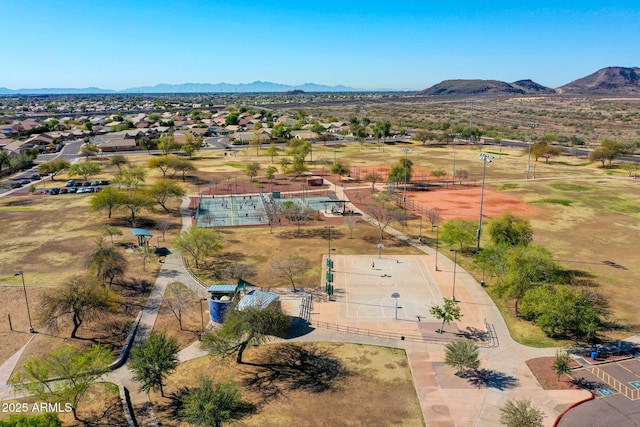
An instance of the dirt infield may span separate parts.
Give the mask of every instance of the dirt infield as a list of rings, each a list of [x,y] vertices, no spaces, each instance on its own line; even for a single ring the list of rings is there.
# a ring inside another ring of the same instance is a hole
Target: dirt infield
[[[481,191],[481,186],[471,187],[451,186],[446,189],[440,189],[422,192],[407,192],[407,203],[411,205],[412,210],[416,211],[416,207],[432,208],[437,210],[445,221],[455,218],[474,219],[479,219]],[[511,195],[491,190],[485,187],[483,206],[483,219],[488,220],[510,210],[513,214],[530,216],[535,215],[534,208],[522,200]]]

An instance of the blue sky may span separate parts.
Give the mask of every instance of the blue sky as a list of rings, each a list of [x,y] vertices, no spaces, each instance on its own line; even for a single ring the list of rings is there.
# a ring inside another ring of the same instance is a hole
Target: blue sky
[[[528,78],[550,87],[557,87],[608,66],[640,66],[640,3],[636,1],[502,1],[494,0],[406,1],[291,1],[137,0],[57,0],[0,0],[0,36],[3,41],[0,87],[16,88],[69,87],[95,87],[117,89],[163,83],[247,83],[257,80],[296,85],[308,82],[364,88],[423,89],[446,79],[493,79],[511,82]]]

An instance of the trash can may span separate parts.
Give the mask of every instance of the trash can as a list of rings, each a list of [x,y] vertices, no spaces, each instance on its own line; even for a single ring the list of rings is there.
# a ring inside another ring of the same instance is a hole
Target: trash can
[[[596,351],[592,351],[591,354],[591,358],[592,360],[596,360],[597,356],[597,352]]]

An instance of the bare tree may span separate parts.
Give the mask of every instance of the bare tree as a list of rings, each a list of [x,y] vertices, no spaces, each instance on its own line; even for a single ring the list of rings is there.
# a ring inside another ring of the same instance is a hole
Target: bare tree
[[[165,236],[166,232],[170,230],[173,226],[173,225],[170,221],[166,220],[160,220],[156,223],[156,227],[161,233],[163,242],[165,242]]]
[[[168,284],[164,299],[165,304],[167,305],[178,321],[180,330],[183,330],[182,317],[183,313],[189,308],[192,297],[192,293],[182,282],[173,282]]]
[[[375,189],[375,184],[381,179],[380,175],[374,171],[365,175],[364,179],[366,180],[364,181],[371,182],[372,184],[371,191],[373,192]]]
[[[426,215],[431,224],[432,229],[442,221],[442,218],[440,214],[437,210],[430,208],[429,207],[426,211]]]
[[[280,279],[289,281],[295,293],[297,290],[295,284],[295,279],[304,275],[310,267],[310,263],[308,259],[298,256],[290,256],[286,258],[280,258],[274,259],[271,263],[269,271],[272,275]]]
[[[352,216],[348,216],[345,220],[345,224],[346,224],[350,231],[350,239],[354,238],[353,237],[353,229],[358,222],[359,222],[359,218]]]
[[[292,223],[297,224],[297,230],[296,234],[299,234],[301,225],[308,221],[311,217],[313,210],[305,206],[303,206],[291,201],[287,201],[282,204],[282,211],[285,218]]]
[[[403,214],[402,210],[394,207],[383,205],[385,204],[372,204],[367,207],[367,212],[373,219],[380,232],[380,239],[383,240],[384,238],[384,232],[387,227],[393,222],[398,220],[402,218]]]

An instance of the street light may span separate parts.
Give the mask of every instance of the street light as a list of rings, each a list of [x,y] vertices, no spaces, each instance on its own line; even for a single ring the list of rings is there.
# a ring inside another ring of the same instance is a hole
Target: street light
[[[398,320],[398,299],[400,296],[400,294],[396,292],[395,292],[390,296],[395,299],[395,319]]]
[[[404,175],[404,191],[403,202],[405,212],[406,210],[406,201],[407,181],[407,172],[408,160],[407,155],[408,157],[408,152],[412,150],[409,148],[402,148],[402,149],[405,153]]]
[[[439,226],[437,225],[435,226],[436,230],[436,245],[435,264],[435,271],[439,271],[438,266],[438,258],[439,240]]]
[[[533,139],[531,135],[530,139],[528,153],[528,160],[526,170],[526,178],[528,181],[529,177],[530,167],[531,151],[531,147],[533,143]],[[539,126],[539,123],[535,122],[525,122],[524,125],[532,129],[533,129]]]
[[[23,271],[19,271],[13,275],[16,276],[21,276],[26,306],[27,310],[29,325],[29,332],[31,333],[35,333],[35,331],[33,327],[31,318],[27,295],[26,288]]]
[[[202,340],[202,337],[204,333],[204,319],[203,312],[202,301],[205,301],[209,298],[200,298],[199,303],[200,301],[200,305],[201,323],[201,327],[200,340]]]
[[[486,166],[487,163],[491,163],[494,158],[494,156],[484,153],[480,153],[479,156],[480,160],[483,161],[483,171],[481,192],[480,209],[479,223],[477,231],[477,250],[480,250],[480,242],[482,226],[483,197],[484,195],[485,182]]]
[[[453,302],[456,302],[455,293],[456,276],[457,260],[457,254],[458,250],[456,249],[451,249],[452,252],[454,252],[454,263],[453,280],[452,299]]]

